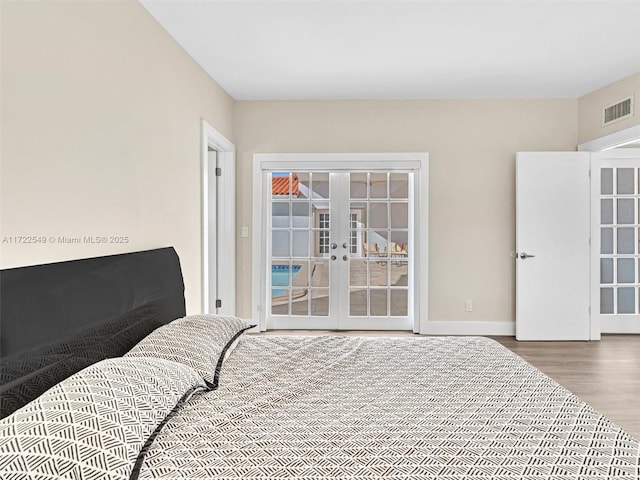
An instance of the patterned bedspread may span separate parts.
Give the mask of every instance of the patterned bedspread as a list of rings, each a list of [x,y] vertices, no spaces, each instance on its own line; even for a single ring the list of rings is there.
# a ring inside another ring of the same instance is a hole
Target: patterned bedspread
[[[258,336],[245,335],[223,366],[217,391],[195,394],[166,424],[145,456],[139,478],[182,479],[386,479],[640,479],[640,444],[633,438],[541,372],[492,340],[472,337],[394,338]]]

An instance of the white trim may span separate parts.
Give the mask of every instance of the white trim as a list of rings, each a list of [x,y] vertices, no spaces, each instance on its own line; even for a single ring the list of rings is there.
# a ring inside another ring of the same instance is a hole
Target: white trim
[[[584,151],[597,152],[614,148],[636,141],[640,139],[640,125],[635,125],[608,135],[603,136],[579,145],[578,146],[578,151]]]
[[[414,333],[426,334],[428,332],[429,318],[428,314],[429,310],[429,297],[428,293],[429,277],[429,221],[430,217],[429,210],[429,166],[428,153],[426,158],[422,163],[419,173],[419,179],[418,194],[415,202],[416,214],[420,220],[419,225],[420,231],[416,233],[420,241],[420,248],[415,247],[413,252],[409,252],[416,258],[415,265],[419,268],[419,272],[415,277],[417,280],[413,293],[421,299],[413,303],[416,305],[414,326],[413,329]],[[425,290],[421,289],[424,284]]]
[[[516,325],[515,322],[476,321],[461,321],[454,320],[450,321],[432,321],[426,322],[426,327],[425,331],[419,333],[430,335],[480,335],[503,336],[515,336]]]
[[[640,315],[603,315],[600,317],[604,317],[602,333],[605,334],[640,334]],[[629,319],[624,317],[631,317],[635,320],[632,323]]]
[[[222,313],[231,315],[235,314],[236,294],[235,280],[236,276],[235,245],[235,146],[223,135],[203,119],[201,123],[202,199],[202,309],[203,313]],[[211,263],[213,254],[209,248],[209,201],[209,178],[208,151],[209,147],[217,151],[218,163],[221,167],[224,181],[219,183],[217,199],[217,223],[219,231],[217,235],[217,249],[225,254],[218,256],[217,261]],[[215,268],[218,280],[217,285],[219,298],[223,299],[222,308],[216,310],[215,305],[210,305],[209,280],[210,270]]]
[[[415,333],[424,333],[428,320],[428,277],[429,191],[429,154],[425,152],[404,152],[400,153],[289,153],[253,154],[253,215],[252,290],[253,318],[256,319],[261,331],[266,330],[265,304],[268,293],[265,279],[261,274],[264,261],[267,257],[266,252],[267,241],[265,219],[263,213],[263,194],[269,189],[268,178],[263,174],[263,170],[284,169],[289,165],[294,169],[300,169],[300,162],[322,162],[322,168],[333,171],[356,170],[371,170],[380,169],[382,163],[387,170],[391,165],[395,169],[418,170],[419,180],[414,207],[420,219],[420,231],[415,232],[416,241],[421,247],[414,250],[415,268],[419,269],[419,274],[415,275],[413,312],[414,318],[413,329]]]
[[[263,226],[264,220],[262,205],[263,192],[267,187],[265,185],[266,181],[263,177],[260,161],[258,154],[254,154],[253,175],[253,190],[252,223],[253,228],[252,235],[252,317],[257,324],[260,331],[266,331],[266,326],[265,309],[262,303],[267,296],[265,280],[261,274],[262,270],[262,259],[266,259],[266,226]]]
[[[590,192],[590,214],[591,218],[590,251],[591,260],[590,265],[590,340],[601,340],[600,295],[600,199],[601,177],[601,154],[597,153],[592,153],[590,157],[590,177],[591,181]]]

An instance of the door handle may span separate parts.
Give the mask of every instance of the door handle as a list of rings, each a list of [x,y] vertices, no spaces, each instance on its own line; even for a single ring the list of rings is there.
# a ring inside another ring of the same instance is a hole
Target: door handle
[[[332,261],[335,261],[337,259],[336,255],[333,255],[330,257]]]
[[[346,242],[342,244],[342,248],[346,249],[347,247],[347,243]]]
[[[536,255],[532,255],[525,253],[527,252],[523,252],[519,254],[521,259],[534,258],[535,256]]]
[[[338,246],[336,243],[331,243],[331,249],[336,249]]]
[[[348,259],[347,255],[343,255],[342,259],[344,260],[342,261],[347,261]]]

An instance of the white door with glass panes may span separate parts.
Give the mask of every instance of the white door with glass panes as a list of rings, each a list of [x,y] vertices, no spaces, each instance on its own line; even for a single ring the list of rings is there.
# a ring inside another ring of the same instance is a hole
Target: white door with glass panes
[[[640,333],[640,150],[636,149],[619,148],[598,154],[600,179],[599,200],[599,299],[600,326],[603,333]]]
[[[363,170],[309,169],[301,165],[301,169],[273,170],[265,172],[269,191],[265,196],[267,272],[264,279],[267,293],[266,310],[266,325],[268,329],[378,329],[411,330],[414,326],[414,262],[416,213],[414,198],[417,190],[412,169],[361,171]]]

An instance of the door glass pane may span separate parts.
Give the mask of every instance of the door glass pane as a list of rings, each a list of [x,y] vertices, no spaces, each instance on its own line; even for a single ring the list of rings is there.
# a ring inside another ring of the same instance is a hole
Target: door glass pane
[[[309,257],[309,231],[292,231],[292,257]]]
[[[626,227],[624,228],[617,228],[617,254],[634,254],[634,228]]]
[[[361,260],[351,260],[349,263],[349,286],[367,286],[367,277],[368,279],[367,270],[368,262]]]
[[[306,290],[293,289],[292,292],[291,315],[299,315],[308,316],[308,291]]]
[[[617,168],[617,194],[634,194],[634,168]]]
[[[314,200],[329,199],[330,197],[329,173],[321,172],[314,172],[311,174],[312,188],[313,191],[310,197]]]
[[[388,274],[389,262],[386,260],[380,260],[376,261],[369,261],[370,277],[370,285],[375,286],[388,286],[389,283],[388,278]]]
[[[352,289],[349,293],[349,315],[354,316],[367,316],[367,290],[363,289]]]
[[[370,198],[388,198],[387,173],[370,173]]]
[[[391,203],[390,207],[391,223],[391,228],[408,228],[408,204],[403,202],[401,203]]]
[[[289,228],[289,202],[272,202],[272,228]]]
[[[394,199],[403,199],[408,198],[408,173],[390,173],[390,197]]]
[[[292,189],[292,183],[291,172],[273,172],[271,175],[272,197],[274,201],[277,199],[289,199],[291,195]],[[294,191],[297,192],[297,187],[298,183],[296,178],[294,187]]]
[[[388,228],[389,224],[388,217],[388,203],[375,202],[371,202],[369,206],[369,219],[369,223],[371,228]]]
[[[367,198],[368,173],[350,173],[350,197],[356,199],[362,199]]]
[[[390,290],[390,316],[408,316],[408,291],[405,289],[400,290],[396,289]]]
[[[635,283],[635,259],[630,258],[617,259],[617,283]]]
[[[291,286],[299,288],[308,288],[309,284],[309,265],[310,265],[309,261],[301,260],[296,260],[292,262],[291,270]]]
[[[310,210],[309,212],[310,203],[306,201],[302,202],[296,202],[292,204],[292,228],[310,228]]]
[[[600,314],[613,314],[614,312],[613,303],[614,305],[614,288],[600,288]]]
[[[388,290],[384,289],[379,290],[370,290],[370,304],[371,316],[387,316],[387,304]]]
[[[617,224],[634,224],[634,211],[635,199],[617,199]]]
[[[604,225],[613,224],[613,199],[601,199],[601,224]]]
[[[391,264],[391,285],[396,286],[408,286],[408,262],[404,261],[400,261],[394,260]]]
[[[289,290],[285,288],[286,289],[272,289],[271,310],[272,315],[289,315]]]
[[[311,287],[329,287],[329,261],[312,261],[311,282]]]
[[[613,168],[601,168],[601,194],[605,195],[609,195],[613,194]]]
[[[329,289],[314,289],[311,300],[311,315],[318,316],[329,316]]]
[[[290,252],[289,247],[289,230],[273,230],[272,233],[272,257],[288,257]]]
[[[601,268],[600,282],[604,284],[609,284],[613,283],[613,258],[602,258],[600,261],[600,270]]]
[[[613,228],[601,228],[601,254],[613,254]]]
[[[301,199],[305,199],[310,198],[311,187],[310,182],[310,174],[305,172],[300,172],[302,173],[297,173],[298,179],[299,190],[297,198]]]
[[[635,313],[635,289],[631,287],[626,287],[622,288],[617,288],[617,307],[618,313],[623,314],[631,314]]]
[[[378,230],[374,231],[369,231],[369,243],[373,248],[371,251],[373,257],[388,257],[387,249],[388,251],[388,236],[389,234],[387,230]]]

